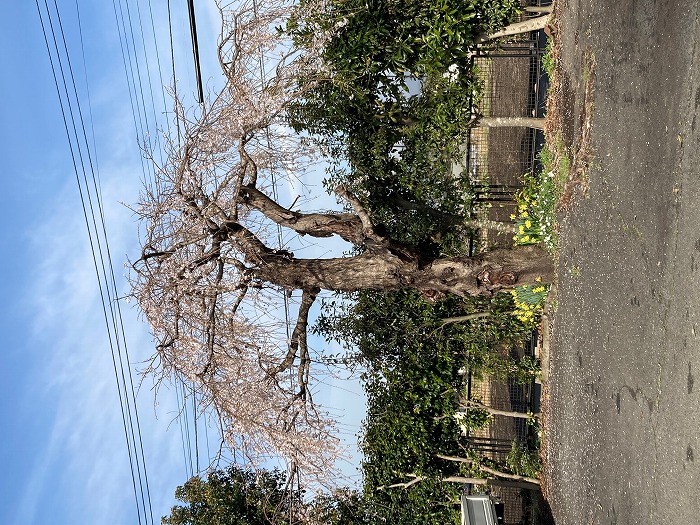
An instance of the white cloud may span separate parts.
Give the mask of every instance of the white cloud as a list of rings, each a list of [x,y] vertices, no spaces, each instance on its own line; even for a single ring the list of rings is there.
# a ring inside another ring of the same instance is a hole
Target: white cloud
[[[39,363],[30,381],[36,387],[24,398],[24,403],[40,420],[44,436],[40,452],[30,470],[16,517],[17,524],[45,523],[48,515],[56,523],[135,523],[135,508],[132,483],[115,377],[97,280],[75,183],[71,181],[56,190],[44,220],[31,227],[31,267],[27,270],[34,276],[31,290],[25,291],[33,319],[30,363]],[[154,512],[156,520],[170,508],[175,487],[186,480],[179,427],[170,424],[176,409],[174,396],[167,388],[160,391],[157,412],[151,384],[146,379],[138,394],[140,422]],[[116,169],[109,158],[102,172],[104,209],[117,282],[122,295],[126,289],[121,267],[125,255],[136,251],[136,228],[129,211],[118,202],[134,202],[140,183],[126,164]],[[133,372],[153,351],[150,335],[132,307],[122,304],[122,312]],[[140,380],[136,377],[134,383],[137,388]]]

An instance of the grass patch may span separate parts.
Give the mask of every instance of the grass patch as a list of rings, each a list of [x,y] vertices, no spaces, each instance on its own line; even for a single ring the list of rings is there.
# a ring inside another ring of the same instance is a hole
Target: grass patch
[[[546,143],[538,155],[539,163],[541,167],[538,173],[524,175],[523,188],[516,196],[517,212],[510,217],[516,222],[517,232],[513,238],[515,245],[540,244],[555,255],[558,248],[556,215],[566,197],[573,168],[572,156],[560,132],[546,133]],[[539,323],[550,287],[538,284],[533,286],[521,286],[511,291],[515,306],[514,315],[522,322],[534,327]],[[558,62],[550,39],[542,61],[542,69],[554,80]]]
[[[556,62],[553,54],[552,47],[552,40],[548,38],[545,50],[541,60],[541,66],[544,71],[548,76],[551,79],[554,74],[555,70]]]

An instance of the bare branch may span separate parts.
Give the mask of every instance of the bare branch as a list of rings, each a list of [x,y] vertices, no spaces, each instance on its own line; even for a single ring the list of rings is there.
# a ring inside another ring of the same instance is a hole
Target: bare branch
[[[485,312],[479,312],[466,315],[446,318],[441,319],[439,323],[441,327],[442,326],[449,324],[479,319],[491,316],[493,314],[489,311]]]
[[[476,400],[471,399],[466,401],[466,405],[462,407],[466,409],[470,407],[475,407],[483,410],[493,415],[498,415],[510,417],[530,420],[535,418],[537,414],[503,410],[498,409],[490,407]]]
[[[352,207],[354,209],[362,224],[363,230],[366,237],[372,238],[376,237],[374,231],[372,223],[368,213],[356,197],[349,192],[344,186],[339,186],[333,191],[339,196],[346,200]]]
[[[347,241],[354,244],[360,244],[364,241],[363,224],[358,216],[350,213],[304,213],[292,211],[281,206],[267,195],[252,186],[245,186],[241,191],[241,202],[259,211],[275,223],[293,230],[302,235],[310,235],[314,237],[329,237],[335,234]]]
[[[303,354],[308,355],[307,336],[308,315],[311,307],[320,291],[319,289],[303,290],[303,292],[296,325],[292,333],[288,351],[283,361],[267,372],[273,378],[282,371],[287,370],[291,367],[300,350]]]
[[[499,470],[488,467],[484,465],[479,465],[480,470],[486,473],[491,474],[499,478],[504,479],[522,482],[535,485],[539,485],[540,483],[538,479],[520,475],[507,473]]]
[[[511,24],[500,30],[490,34],[483,34],[476,37],[475,44],[481,44],[488,41],[500,38],[542,29],[546,26],[549,20],[549,14],[544,14],[546,15],[528,19],[522,22],[518,22]]]
[[[426,478],[422,476],[418,476],[414,474],[408,474],[407,477],[414,478],[409,481],[404,483],[395,483],[390,485],[386,485],[378,486],[376,490],[385,490],[395,488],[401,488],[405,489],[422,481]]]
[[[435,456],[441,459],[448,461],[463,463],[470,465],[477,464],[478,469],[488,474],[490,474],[499,478],[523,482],[533,484],[540,484],[538,479],[505,472],[492,468],[477,462],[469,458],[436,454]]]

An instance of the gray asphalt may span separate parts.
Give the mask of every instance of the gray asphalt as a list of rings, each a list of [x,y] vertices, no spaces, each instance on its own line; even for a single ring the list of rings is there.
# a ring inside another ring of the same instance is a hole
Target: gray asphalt
[[[580,110],[585,52],[591,52],[596,64],[592,139],[593,157],[588,173],[590,189],[562,219],[558,301],[551,347],[546,483],[556,525],[625,524],[700,524],[700,119],[697,114],[700,106],[700,3],[695,1],[639,0],[568,0],[561,11],[564,67],[573,88],[574,116]]]

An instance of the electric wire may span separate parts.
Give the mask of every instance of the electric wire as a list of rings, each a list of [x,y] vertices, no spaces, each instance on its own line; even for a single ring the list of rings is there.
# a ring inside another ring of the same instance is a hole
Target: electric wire
[[[136,74],[138,81],[141,105],[138,111],[143,111],[143,120],[144,118],[146,132],[142,135],[141,139],[148,150],[152,152],[152,146],[150,141],[151,131],[149,121],[148,112],[146,108],[146,103],[143,88],[143,83],[141,73],[141,69],[138,54],[136,50],[136,40],[134,34],[134,25],[132,19],[131,10],[129,7],[129,0],[125,0],[126,10],[129,29],[129,34],[131,38],[131,48],[133,51]]]
[[[104,293],[95,251],[95,243],[92,237],[92,233],[85,200],[85,194],[80,179],[80,171],[78,167],[78,158],[85,177],[85,170],[84,160],[80,147],[80,142],[65,75],[50,9],[46,0],[44,4],[54,47],[63,85],[63,92],[60,88],[54,60],[49,42],[43,15],[38,0],[34,0],[36,5],[58,97],[65,130],[68,140],[71,157],[80,195],[84,217],[88,231],[90,245],[93,261],[98,279],[103,308],[103,312],[108,330],[108,338],[112,354],[113,363],[117,379],[115,354],[105,301]],[[136,503],[138,520],[141,524],[141,518],[134,471],[134,459],[129,441],[126,422],[123,396],[118,383],[118,392],[122,414],[122,419],[125,435],[127,439],[127,446],[132,476],[132,482]],[[66,113],[66,105],[70,114],[73,133],[71,134]],[[74,78],[73,76],[74,95],[78,100],[78,94],[75,88]],[[60,21],[57,3],[55,5],[57,15]],[[63,42],[65,47],[65,36],[62,31]],[[64,96],[66,103],[62,102]],[[76,148],[78,154],[76,159]]]
[[[193,408],[194,428],[195,455],[196,472],[199,474],[200,471],[199,460],[198,432],[197,423],[197,418],[198,414],[197,410],[196,393],[194,383],[191,383]]]
[[[194,476],[192,456],[191,437],[189,421],[187,401],[186,385],[183,379],[180,384],[182,391],[182,413],[184,418],[186,442],[188,453],[189,469],[190,477]]]
[[[282,294],[284,306],[285,318],[285,322],[287,341],[291,340],[291,326],[289,311],[289,299],[287,294],[283,289]],[[261,48],[259,61],[261,90],[264,85],[266,77],[264,66],[264,55]],[[271,176],[273,199],[279,203],[277,184],[274,170],[271,171]],[[277,232],[278,249],[283,249],[283,235],[281,225],[277,224],[276,226]],[[266,128],[266,138],[268,149],[272,150],[272,146],[269,132],[269,128]],[[257,19],[258,15],[257,1],[253,0],[253,5],[254,15]]]
[[[97,263],[97,257],[94,251],[96,244],[101,258],[102,258],[101,245],[93,241],[92,230],[85,204],[85,195],[88,195],[88,204],[93,214],[92,204],[89,198],[89,194],[80,182],[80,171],[77,167],[77,163],[75,159],[76,149],[82,170],[84,179],[86,178],[84,160],[76,127],[75,120],[62,62],[49,9],[46,0],[44,1],[54,46],[57,60],[62,79],[64,92],[63,95],[66,99],[66,104],[68,108],[73,129],[73,135],[66,129],[68,137],[82,203],[94,262],[100,288],[100,293],[103,300],[103,308],[105,311],[105,320],[109,330],[110,326],[107,317],[106,308],[104,298],[104,290]],[[127,403],[127,409],[124,413],[128,413],[128,404],[126,398],[123,402]],[[107,332],[111,340],[112,335],[112,331]],[[65,114],[62,102],[61,105],[65,120]],[[60,88],[57,87],[60,99],[61,95]],[[128,443],[129,447],[131,451],[131,444]],[[68,129],[67,122],[65,123]]]
[[[200,62],[198,42],[196,22],[194,4],[194,0],[187,0],[191,37],[197,87],[198,102],[203,105],[204,101],[202,81]]]
[[[173,93],[175,101],[175,104],[178,104],[177,85],[177,81],[175,61],[173,37],[172,24],[172,17],[170,0],[167,0],[167,7],[170,45],[173,87]],[[177,112],[177,108],[175,108],[175,120],[177,129],[178,147],[180,146],[181,140],[180,120]]]
[[[291,342],[291,326],[289,310],[289,297],[285,290],[281,290],[283,301],[287,341]],[[297,493],[301,488],[301,483],[298,470],[294,468],[292,463],[290,470],[291,479],[289,481],[289,497],[292,498],[292,493],[295,473],[297,484]],[[261,90],[264,89],[266,78],[264,63],[264,54],[261,48],[260,53],[259,62]],[[273,198],[277,202],[279,202],[276,176],[274,168],[271,172],[271,182]],[[281,225],[277,224],[277,240],[279,249],[283,249],[283,235]],[[265,133],[268,149],[272,150],[269,127],[266,127]],[[293,516],[293,509],[294,505],[290,504],[288,518],[291,525]],[[258,17],[257,1],[253,0],[254,17]],[[290,383],[293,384],[294,379],[294,375],[290,369]]]
[[[184,463],[186,474],[188,479],[193,476],[192,461],[191,444],[189,440],[189,426],[186,412],[187,410],[187,405],[185,395],[185,388],[183,380],[178,381],[176,378],[175,387],[177,399],[178,413],[178,419],[181,431],[181,436],[183,452]]]
[[[159,133],[157,128],[158,124],[158,119],[156,113],[156,109],[155,98],[153,92],[153,85],[151,77],[151,70],[148,58],[148,53],[146,47],[146,40],[143,28],[141,12],[138,1],[136,1],[136,8],[138,24],[138,29],[140,33],[144,59],[148,89],[150,96],[154,127],[151,131],[149,128],[149,145],[152,137],[154,137],[155,148],[151,143],[151,148],[158,152],[161,167],[163,164],[162,150],[160,147]]]
[[[92,178],[93,192],[90,191],[86,164],[72,111],[72,107],[65,77],[63,79],[66,101],[64,106],[57,78],[54,78],[61,105],[75,169],[96,271],[98,278],[106,324],[111,317],[111,331],[108,324],[108,333],[118,391],[129,458],[139,523],[143,520],[153,522],[153,517],[147,471],[145,467],[144,454],[135,396],[132,373],[124,373],[125,362],[129,367],[129,360],[119,302],[116,298],[116,280],[113,273],[99,186],[99,171],[96,155],[93,162],[72,69],[68,62],[85,144],[85,154]],[[113,0],[113,5],[120,41],[120,48],[132,111],[134,128],[137,138],[154,154],[149,121],[141,71],[136,45],[136,38],[131,10],[126,0],[126,7],[119,1],[119,5]],[[192,453],[186,387],[183,381],[182,386],[182,416],[184,416],[184,433],[187,437],[186,444],[183,434],[183,425],[180,425],[182,442],[186,469],[189,455],[189,474],[193,476]],[[153,110],[153,125],[158,126],[149,64],[140,10],[137,11],[143,52],[148,74],[150,100]],[[195,461],[199,472],[199,448],[197,422],[196,393],[192,384],[193,399],[195,452]],[[168,15],[174,89],[177,94],[170,2],[168,1]],[[159,75],[162,81],[162,71],[151,5],[149,0],[149,10]],[[82,29],[79,18],[79,8],[76,0],[76,11],[78,18],[83,64],[85,69],[85,56]],[[92,149],[96,152],[93,120],[88,88],[88,104],[92,135]],[[95,213],[92,194],[97,202],[98,214],[101,219],[103,241],[100,238],[100,230]],[[64,107],[67,106],[73,123],[73,134],[70,133]],[[144,183],[149,183],[143,155],[140,155]],[[103,242],[105,246],[112,279],[107,274],[104,261]],[[161,91],[166,117],[167,113],[163,83],[161,80]],[[179,118],[175,112],[179,144],[181,139]],[[120,335],[116,324],[120,325],[125,357],[122,357]],[[162,147],[156,139],[156,147],[162,163]],[[48,53],[53,65],[48,39],[45,34]],[[63,40],[66,56],[69,56],[64,34]],[[55,8],[58,13],[58,6],[54,0]],[[39,13],[41,18],[41,11],[36,0]],[[166,124],[170,129],[170,118]],[[81,171],[84,185],[80,181]],[[110,290],[110,279],[114,293]],[[47,15],[50,14],[46,3]],[[117,312],[113,306],[115,300]],[[86,85],[88,86],[86,71]]]
[[[130,372],[128,350],[119,303],[116,299],[116,292],[117,288],[113,268],[101,201],[97,198],[102,230],[102,242],[100,242],[99,226],[95,216],[95,212],[84,163],[81,155],[80,141],[77,137],[77,130],[74,129],[76,136],[79,155],[83,166],[83,178],[85,185],[89,208],[91,213],[93,229],[96,235],[102,271],[112,323],[114,331],[121,371],[122,385],[127,390],[126,375],[129,379],[130,393],[131,397],[127,394],[126,399],[127,411],[133,447],[137,458],[136,463],[142,501],[145,509],[145,503],[143,491],[145,487],[150,507],[150,493],[147,483],[147,475],[144,461],[138,461],[138,448],[143,459],[143,447],[133,384],[133,377]],[[93,192],[96,197],[100,195],[84,123],[80,101],[59,10],[56,0],[54,4],[73,90],[87,156],[93,185]],[[125,374],[121,349],[122,345],[124,349],[124,359],[129,373]],[[75,122],[71,110],[71,119],[75,129]],[[102,243],[107,256],[106,266]],[[121,345],[119,329],[117,323],[121,326]],[[137,448],[137,435],[140,446]],[[110,289],[110,275],[112,288]],[[117,311],[113,308],[115,303]],[[133,403],[133,416],[131,409]],[[137,431],[133,430],[135,424]],[[69,109],[71,109],[69,97]],[[109,273],[105,267],[109,267]]]
[[[88,160],[93,186],[91,193],[85,163],[73,108],[53,22],[47,0],[44,3],[63,85],[63,94],[60,88],[41,10],[38,0],[35,0],[48,53],[71,154],[88,233],[91,250],[97,276],[117,384],[123,423],[126,439],[139,522],[141,522],[141,511],[136,486],[137,476],[145,520],[149,519],[145,507],[150,509],[151,524],[153,517],[139,421],[132,375],[125,374],[117,320],[121,331],[125,359],[128,367],[129,359],[122,316],[119,304],[116,300],[116,282],[114,275],[99,189],[96,156],[94,166],[77,88],[57,2],[54,0],[54,6],[70,76],[86,153]],[[91,196],[92,191],[97,199],[102,229],[102,240]],[[67,105],[74,133],[70,132],[65,111]],[[84,48],[81,28],[79,23],[81,48],[84,61]],[[107,254],[109,273],[106,269],[103,243]],[[99,254],[102,276],[99,270],[95,245]],[[82,171],[85,187],[81,184],[79,171]],[[121,384],[117,368],[117,356],[121,373]],[[87,208],[91,210],[92,224],[88,217]],[[127,385],[125,375],[129,375],[129,385]],[[144,486],[147,494],[148,504],[144,495]],[[77,165],[76,150],[81,169]],[[79,9],[76,1],[76,10],[79,18]],[[113,305],[115,300],[117,304],[116,313]],[[90,106],[90,121],[92,125],[92,114]],[[93,150],[94,148],[94,124],[93,127]],[[134,463],[136,463],[136,473],[134,473]],[[113,350],[116,342],[117,351]],[[63,97],[67,100],[64,106]],[[110,310],[109,317],[106,309]],[[87,195],[87,207],[85,200]]]
[[[192,452],[189,419],[187,415],[188,407],[185,394],[186,388],[184,379],[180,379],[176,376],[174,379],[177,393],[181,387],[182,391],[181,402],[178,398],[178,407],[182,406],[178,418],[180,426],[183,451],[185,462],[185,468],[191,478],[194,475],[192,457]],[[171,1],[167,0],[166,5],[167,10],[169,39],[172,79],[174,103],[179,104],[177,85],[176,65],[175,56],[173,32]],[[176,108],[174,108],[175,123],[177,135],[177,143],[178,149],[181,145],[182,139],[180,121],[180,116]],[[198,450],[197,431],[197,414],[195,410],[194,415],[195,443],[195,449]],[[194,461],[197,466],[197,471],[199,474],[199,465],[198,458]],[[168,127],[170,124],[170,119],[168,119]],[[162,82],[162,72],[161,74],[161,84]]]
[[[126,79],[134,126],[135,133],[138,141],[143,134],[143,124],[140,118],[140,110],[137,109],[135,82],[131,81],[133,76],[128,73],[134,69],[131,63],[131,55],[128,50],[128,42],[126,42],[125,30],[125,26],[123,22],[123,11],[121,7],[121,0],[119,0],[119,10],[117,7],[117,0],[112,0],[113,7],[119,38],[121,55]],[[143,156],[140,154],[141,168],[144,178],[144,182],[146,182],[146,168]],[[120,14],[122,23],[120,27]],[[126,53],[125,50],[125,42],[126,44]],[[132,83],[134,85],[132,91]]]
[[[128,1],[125,0],[125,7],[119,0],[119,8],[113,0],[116,21],[119,34],[125,73],[129,89],[136,133],[139,140],[145,144],[147,135],[149,142],[152,131],[157,137],[157,128],[151,131],[145,100],[140,64],[136,52],[136,39]],[[185,468],[189,478],[193,473],[189,418],[187,413],[186,390],[184,382],[176,377],[175,381],[176,391],[176,401],[178,405],[178,418]],[[149,0],[149,12],[158,72],[161,83],[161,91],[165,116],[168,114],[164,86],[163,77],[152,7]],[[149,90],[154,117],[154,123],[157,125],[150,67],[143,31],[143,23],[140,11],[137,4],[137,11],[143,51],[149,85]],[[177,81],[175,73],[175,63],[170,2],[168,0],[167,6],[175,101],[177,101]],[[156,140],[157,150],[162,165],[163,154],[161,141]],[[175,116],[179,146],[181,139],[179,119],[175,110]],[[144,183],[148,185],[148,177],[152,174],[144,168]],[[171,124],[169,117],[166,121],[168,130]]]
[[[139,123],[136,127],[137,138],[141,129],[141,140],[145,145],[147,137],[151,156],[155,155],[151,141],[151,136],[156,135],[155,146],[162,166],[163,153],[162,146],[158,137],[157,120],[150,67],[146,45],[146,40],[143,30],[143,22],[138,2],[136,9],[143,53],[147,71],[148,87],[153,115],[153,130],[150,125],[146,107],[140,63],[136,49],[136,36],[132,19],[132,13],[127,0],[124,8],[119,0],[119,12],[121,16],[116,16],[117,9],[115,3],[115,17],[118,27],[126,78],[130,86],[130,90],[134,95],[132,99],[132,112],[134,116],[134,121]],[[182,400],[183,406],[178,417],[186,471],[192,476],[192,457],[186,399],[185,388],[183,383],[182,388]],[[161,79],[161,92],[164,110],[164,115],[168,115],[162,71],[152,7],[149,0],[149,13],[159,78]],[[144,168],[144,183],[148,185],[148,177]],[[170,129],[170,119],[166,119],[168,129]],[[183,430],[182,415],[186,416]],[[174,69],[174,54],[170,52],[173,59],[173,71]],[[170,29],[171,35],[171,46],[172,44],[172,29]],[[170,10],[168,9],[169,19],[170,23]],[[123,15],[126,9],[126,17]],[[126,48],[126,56],[123,52]]]
[[[163,105],[163,111],[166,118],[166,125],[168,132],[168,136],[170,136],[171,125],[170,120],[167,116],[169,112],[168,110],[165,91],[165,83],[163,79],[163,74],[158,43],[158,39],[156,34],[155,25],[151,0],[148,0],[148,4],[151,26],[151,30],[153,37],[154,47],[159,78]]]

